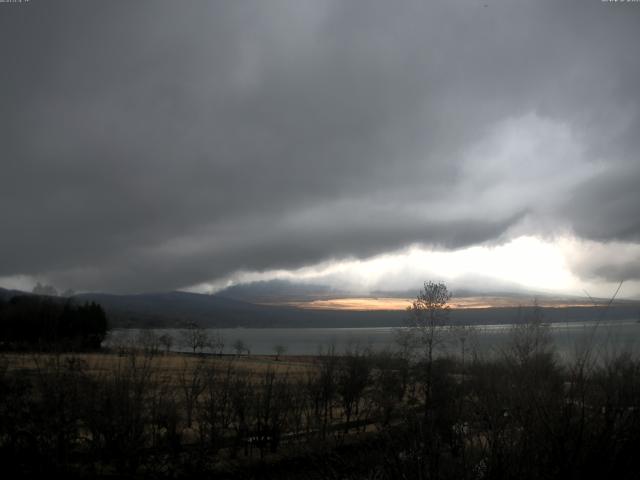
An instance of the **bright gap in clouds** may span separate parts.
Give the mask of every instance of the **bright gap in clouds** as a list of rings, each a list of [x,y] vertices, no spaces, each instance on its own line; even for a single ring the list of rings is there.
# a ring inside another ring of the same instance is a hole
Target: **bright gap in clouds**
[[[355,295],[382,292],[418,291],[425,280],[446,281],[455,296],[456,290],[473,290],[481,293],[504,292],[532,292],[584,296],[586,291],[593,296],[607,297],[611,295],[617,286],[616,282],[597,279],[584,279],[574,273],[581,263],[585,262],[594,248],[593,242],[586,242],[567,236],[547,240],[532,236],[521,236],[502,244],[477,246],[451,251],[430,249],[416,245],[403,250],[366,259],[333,260],[294,270],[274,270],[262,272],[239,272],[222,282],[197,285],[188,290],[204,292],[219,290],[229,285],[275,279],[280,279],[303,283],[330,285],[338,291],[351,293]],[[639,282],[626,282],[619,296],[637,297],[640,291]],[[607,244],[598,244],[598,248],[606,254]]]

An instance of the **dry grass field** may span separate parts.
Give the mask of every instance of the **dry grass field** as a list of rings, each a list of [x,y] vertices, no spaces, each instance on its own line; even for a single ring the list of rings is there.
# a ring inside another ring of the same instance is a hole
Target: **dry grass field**
[[[542,324],[520,328],[512,336],[510,349],[493,358],[416,358],[366,351],[350,355],[286,356],[245,356],[166,353],[147,349],[94,353],[47,353],[7,352],[0,354],[0,459],[14,473],[41,475],[54,470],[83,478],[113,478],[114,474],[136,478],[263,478],[444,478],[619,478],[635,480],[640,464],[636,452],[640,439],[640,360],[626,353],[599,365],[576,358],[572,364],[560,363]]]
[[[194,371],[197,367],[224,370],[231,368],[235,371],[255,380],[269,371],[294,379],[303,377],[311,372],[316,361],[315,356],[282,356],[277,361],[274,356],[257,355],[253,356],[218,355],[205,355],[177,353],[166,353],[150,355],[141,352],[137,354],[122,354],[106,352],[98,353],[22,353],[11,352],[0,354],[0,368],[9,372],[19,371],[25,374],[33,374],[57,364],[66,366],[72,362],[77,362],[89,376],[99,376],[127,368],[133,363],[141,367],[149,368],[165,380],[172,380],[173,384],[186,371]]]

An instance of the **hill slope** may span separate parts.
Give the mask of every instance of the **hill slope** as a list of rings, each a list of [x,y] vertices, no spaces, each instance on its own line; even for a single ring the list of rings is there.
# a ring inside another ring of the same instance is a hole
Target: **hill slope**
[[[315,309],[306,309],[293,306],[254,303],[238,298],[255,299],[254,289],[248,288],[244,290],[234,289],[229,296],[225,291],[212,295],[181,292],[154,293],[133,295],[121,295],[94,293],[80,294],[73,297],[76,302],[95,301],[104,307],[112,326],[141,328],[152,327],[177,327],[193,322],[205,327],[218,327],[222,328],[245,327],[390,327],[403,325],[407,319],[407,313],[402,310],[374,310],[370,311]],[[543,319],[548,322],[555,322],[601,320],[640,319],[640,302],[627,301],[613,306],[608,309],[579,306],[556,308],[542,308]],[[470,324],[498,324],[518,322],[531,316],[533,307],[502,307],[490,308],[451,309],[451,322]],[[24,292],[0,289],[0,297],[6,300],[15,295],[32,295]],[[266,298],[266,285],[258,287],[262,294],[262,299]]]

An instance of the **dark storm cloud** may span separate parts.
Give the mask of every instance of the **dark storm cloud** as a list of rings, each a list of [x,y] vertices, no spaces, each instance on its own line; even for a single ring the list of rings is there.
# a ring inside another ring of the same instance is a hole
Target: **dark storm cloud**
[[[524,214],[568,226],[588,238],[637,240],[640,230],[634,208],[640,172],[636,165],[639,100],[636,80],[640,72],[636,49],[640,7],[582,2],[308,2],[32,1],[26,4],[0,4],[0,156],[2,162],[0,180],[0,276],[31,274],[74,289],[142,290],[174,288],[222,277],[232,271],[292,267],[326,259],[370,255],[417,242],[453,248],[491,240],[504,235]],[[501,132],[521,131],[507,147],[500,143]],[[484,157],[500,158],[490,176],[481,161]],[[540,154],[556,159],[557,173],[548,162],[537,162]]]
[[[594,243],[587,245],[587,248],[579,249],[570,260],[572,270],[584,278],[607,281],[616,283],[622,281],[634,281],[640,279],[640,245],[615,242],[602,244]]]
[[[573,224],[577,233],[588,238],[603,240],[619,239],[630,242],[640,242],[640,156],[637,160],[638,164],[632,166],[620,165],[615,170],[611,169],[577,188],[567,208],[567,213],[573,220]]]
[[[640,279],[640,258],[631,259],[627,259],[624,263],[618,264],[612,264],[600,265],[596,268],[588,270],[588,274],[598,279],[602,279],[614,282],[616,281],[635,280]]]

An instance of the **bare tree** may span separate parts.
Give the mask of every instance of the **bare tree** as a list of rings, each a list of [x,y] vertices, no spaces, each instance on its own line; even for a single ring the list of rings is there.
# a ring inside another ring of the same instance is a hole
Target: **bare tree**
[[[245,352],[249,352],[248,347],[242,339],[238,339],[234,342],[233,347],[234,351],[235,351],[237,356],[243,355],[241,354]]]
[[[553,346],[548,325],[544,323],[544,314],[542,309],[539,305],[537,299],[534,299],[533,305],[530,314],[525,317],[524,320],[514,325],[511,331],[511,335],[507,355],[520,364],[524,364],[529,360],[534,357],[542,355],[551,355]]]
[[[410,326],[412,333],[416,336],[420,346],[424,349],[424,353],[428,362],[432,363],[434,350],[443,341],[442,328],[449,322],[449,312],[450,308],[448,304],[451,294],[444,283],[435,283],[430,281],[424,283],[424,287],[408,309],[410,316]]]
[[[169,353],[170,350],[173,344],[174,339],[173,338],[170,334],[166,333],[165,333],[158,337],[158,339],[159,343],[164,347],[165,351],[165,353]]]
[[[199,414],[200,440],[204,442],[215,452],[219,449],[226,434],[230,433],[234,417],[234,407],[233,403],[234,385],[237,376],[230,362],[225,368],[219,368],[214,361],[206,370],[204,377],[204,397],[200,403]]]
[[[223,335],[218,331],[216,330],[215,334],[211,337],[210,341],[210,345],[213,350],[220,356],[221,356],[224,350],[224,348],[225,344]]]
[[[309,377],[308,384],[309,393],[313,399],[316,421],[320,428],[322,440],[326,438],[330,423],[333,419],[333,408],[336,396],[338,365],[339,360],[335,350],[335,345],[330,344],[324,352],[320,347],[316,367],[311,377]]]
[[[138,333],[136,340],[137,347],[143,350],[145,354],[154,355],[158,353],[160,345],[160,340],[157,334],[153,330],[145,329],[141,329]]]
[[[276,361],[278,361],[280,360],[280,356],[285,354],[287,350],[286,346],[282,345],[283,344],[278,344],[273,347],[273,349],[276,355]]]
[[[444,338],[443,327],[449,323],[449,302],[451,294],[443,282],[435,283],[430,281],[424,283],[424,287],[408,309],[410,326],[410,330],[416,338],[419,345],[423,350],[425,365],[424,379],[425,413],[427,413],[432,399],[433,369],[433,357],[435,349],[441,344]]]
[[[364,395],[365,391],[370,384],[371,377],[372,363],[371,359],[367,352],[362,352],[356,349],[352,352],[349,352],[342,358],[337,371],[336,378],[336,389],[340,400],[343,413],[345,417],[344,434],[348,433],[351,422],[359,420],[360,408]]]
[[[204,348],[211,346],[211,342],[208,334],[205,329],[204,329],[195,323],[189,323],[182,332],[182,338],[185,345],[192,349],[193,353],[199,350],[201,353]]]
[[[178,373],[178,383],[183,392],[184,406],[186,414],[186,423],[188,428],[192,427],[193,414],[199,398],[205,389],[205,375],[206,371],[204,363],[200,361],[194,365],[185,359],[184,360],[182,367]]]
[[[394,339],[400,358],[404,359],[408,362],[414,359],[417,350],[419,346],[419,344],[417,336],[412,328],[400,327],[393,330]]]

